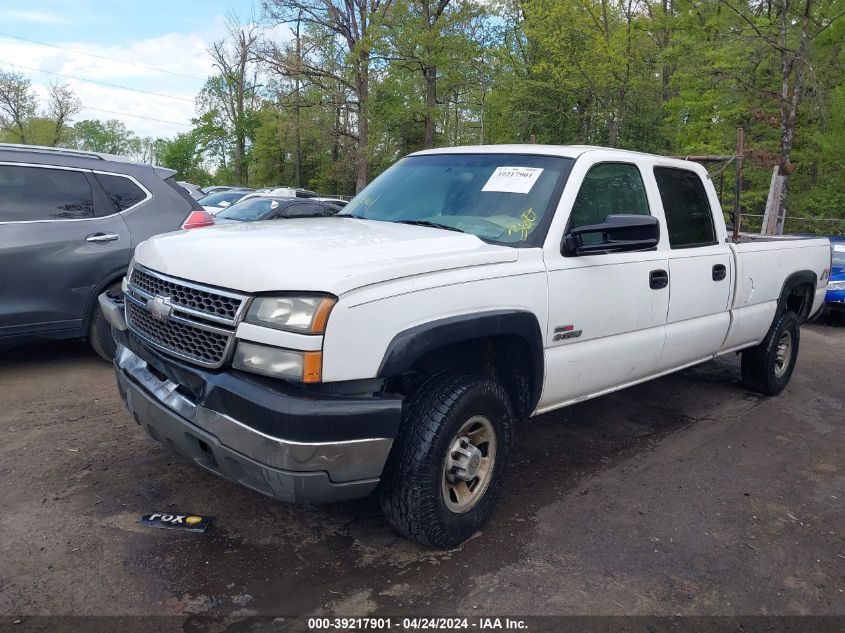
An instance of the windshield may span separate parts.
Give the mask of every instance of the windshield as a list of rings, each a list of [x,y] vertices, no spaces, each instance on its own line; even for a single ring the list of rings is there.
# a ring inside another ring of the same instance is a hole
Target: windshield
[[[255,221],[264,219],[270,215],[273,211],[279,207],[281,203],[277,200],[266,198],[251,198],[236,203],[217,214],[215,217],[241,221]]]
[[[536,245],[541,242],[563,184],[572,164],[573,159],[549,156],[502,154],[439,154],[407,157],[395,164],[359,193],[343,210],[340,215],[383,221],[436,225],[472,234],[484,240],[518,246]]]
[[[226,191],[224,192],[216,193],[206,196],[198,201],[201,206],[213,206],[217,207],[229,205],[220,203],[227,203],[231,204],[246,195],[247,192],[238,192]]]

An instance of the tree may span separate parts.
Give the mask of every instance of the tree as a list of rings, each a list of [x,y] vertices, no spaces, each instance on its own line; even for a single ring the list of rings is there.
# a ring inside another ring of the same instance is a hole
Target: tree
[[[67,84],[51,83],[48,92],[48,117],[53,121],[54,129],[50,145],[58,145],[62,141],[69,140],[67,136],[70,130],[69,120],[81,111],[81,103]]]
[[[526,32],[529,38],[535,40],[540,52],[536,64],[567,92],[572,114],[580,118],[583,142],[600,142],[610,146],[628,145],[631,139],[620,138],[630,117],[648,116],[653,109],[633,109],[637,102],[654,103],[658,86],[650,68],[650,60],[657,57],[654,42],[648,36],[646,5],[645,0],[576,0],[564,3],[545,0],[531,0],[524,3],[526,14]]]
[[[731,0],[719,0],[724,7],[735,15],[744,38],[752,44],[752,59],[767,58],[765,64],[775,63],[776,70],[772,72],[733,74],[733,80],[742,88],[769,95],[777,99],[779,123],[779,174],[784,178],[779,212],[781,217],[785,216],[788,178],[793,169],[792,158],[799,108],[807,95],[807,78],[814,75],[811,50],[816,39],[845,14],[837,0],[779,0],[766,4],[746,4]]]
[[[0,125],[4,133],[11,135],[17,142],[24,144],[28,142],[28,121],[36,115],[37,109],[37,100],[35,94],[32,90],[30,81],[22,74],[0,70]]]
[[[202,163],[202,149],[194,132],[177,134],[173,140],[157,140],[156,145],[156,151],[159,162],[166,167],[176,170],[178,180],[186,180],[195,184],[202,185],[209,184],[211,180],[210,176]]]
[[[76,123],[73,127],[73,132],[78,149],[120,155],[130,155],[135,149],[136,135],[128,129],[124,123],[116,119],[111,119],[104,122],[99,120],[83,120]]]
[[[469,27],[472,20],[482,15],[482,6],[471,2],[456,2],[452,0],[398,0],[390,14],[384,39],[388,57],[404,70],[419,73],[423,82],[425,131],[422,146],[427,149],[434,147],[437,120],[439,115],[437,84],[444,67],[471,66],[467,62],[475,57],[475,43],[471,38]]]
[[[213,43],[208,51],[219,74],[207,81],[200,98],[206,112],[213,112],[214,116],[232,137],[232,163],[234,180],[238,184],[245,184],[248,178],[247,143],[252,137],[257,123],[256,115],[259,104],[255,51],[259,35],[258,28],[253,24],[245,26],[238,23],[234,17],[227,21],[230,41],[220,40]]]
[[[354,96],[357,151],[356,164],[356,190],[360,191],[367,183],[369,175],[369,103],[373,57],[373,44],[377,29],[394,0],[264,0],[263,4],[266,15],[278,23],[288,24],[299,21],[322,32],[342,49],[348,72],[330,70],[302,59],[292,66],[286,62],[284,56],[277,57],[280,66],[287,75],[299,74],[315,82],[329,80],[347,87]]]

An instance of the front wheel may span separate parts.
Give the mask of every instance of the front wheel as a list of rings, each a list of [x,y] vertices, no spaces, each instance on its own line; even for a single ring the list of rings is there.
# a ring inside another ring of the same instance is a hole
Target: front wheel
[[[743,351],[741,363],[742,382],[749,389],[768,395],[777,395],[786,387],[792,375],[798,355],[800,336],[799,318],[794,312],[786,311],[775,322],[765,338],[758,346]]]
[[[456,547],[475,533],[488,519],[501,492],[503,476],[509,459],[513,436],[513,415],[510,400],[503,387],[494,378],[466,372],[446,372],[430,378],[405,405],[400,433],[394,444],[382,477],[381,505],[388,522],[402,535],[424,544],[444,549]]]

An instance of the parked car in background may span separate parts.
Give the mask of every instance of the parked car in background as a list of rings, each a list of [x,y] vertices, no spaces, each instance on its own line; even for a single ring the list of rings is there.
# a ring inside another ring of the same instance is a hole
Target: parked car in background
[[[201,190],[199,186],[185,181],[177,181],[179,185],[183,187],[189,194],[193,199],[197,200],[207,195]]]
[[[236,189],[240,189],[243,187],[231,186],[207,186],[199,189],[204,195],[208,195],[228,190]]]
[[[117,296],[135,245],[156,234],[213,224],[213,219],[174,181],[174,170],[131,162],[119,156],[53,148],[0,144],[0,340],[7,341],[36,337],[56,339],[85,337],[103,358],[111,358],[116,348],[96,297],[102,292]]]
[[[317,201],[327,203],[340,208],[344,208],[348,203],[348,201],[343,199],[326,197],[319,197],[314,199]]]
[[[227,189],[227,190],[216,192],[206,196],[198,200],[198,204],[205,210],[212,215],[216,215],[220,211],[237,202],[245,196],[254,192],[254,190],[248,189]]]
[[[260,195],[247,197],[220,211],[215,217],[215,223],[220,224],[235,222],[245,222],[285,218],[324,217],[335,215],[341,210],[339,206],[313,199],[305,199],[293,197],[283,197],[267,195]]]
[[[845,237],[830,237],[831,247],[832,263],[830,276],[827,287],[827,291],[825,299],[827,308],[834,311],[845,313]]]

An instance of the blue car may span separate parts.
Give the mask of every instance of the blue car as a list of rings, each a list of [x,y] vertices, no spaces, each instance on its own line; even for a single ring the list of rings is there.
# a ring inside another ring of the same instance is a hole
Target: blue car
[[[830,310],[845,311],[845,237],[831,237],[832,263],[826,296],[826,304]]]

